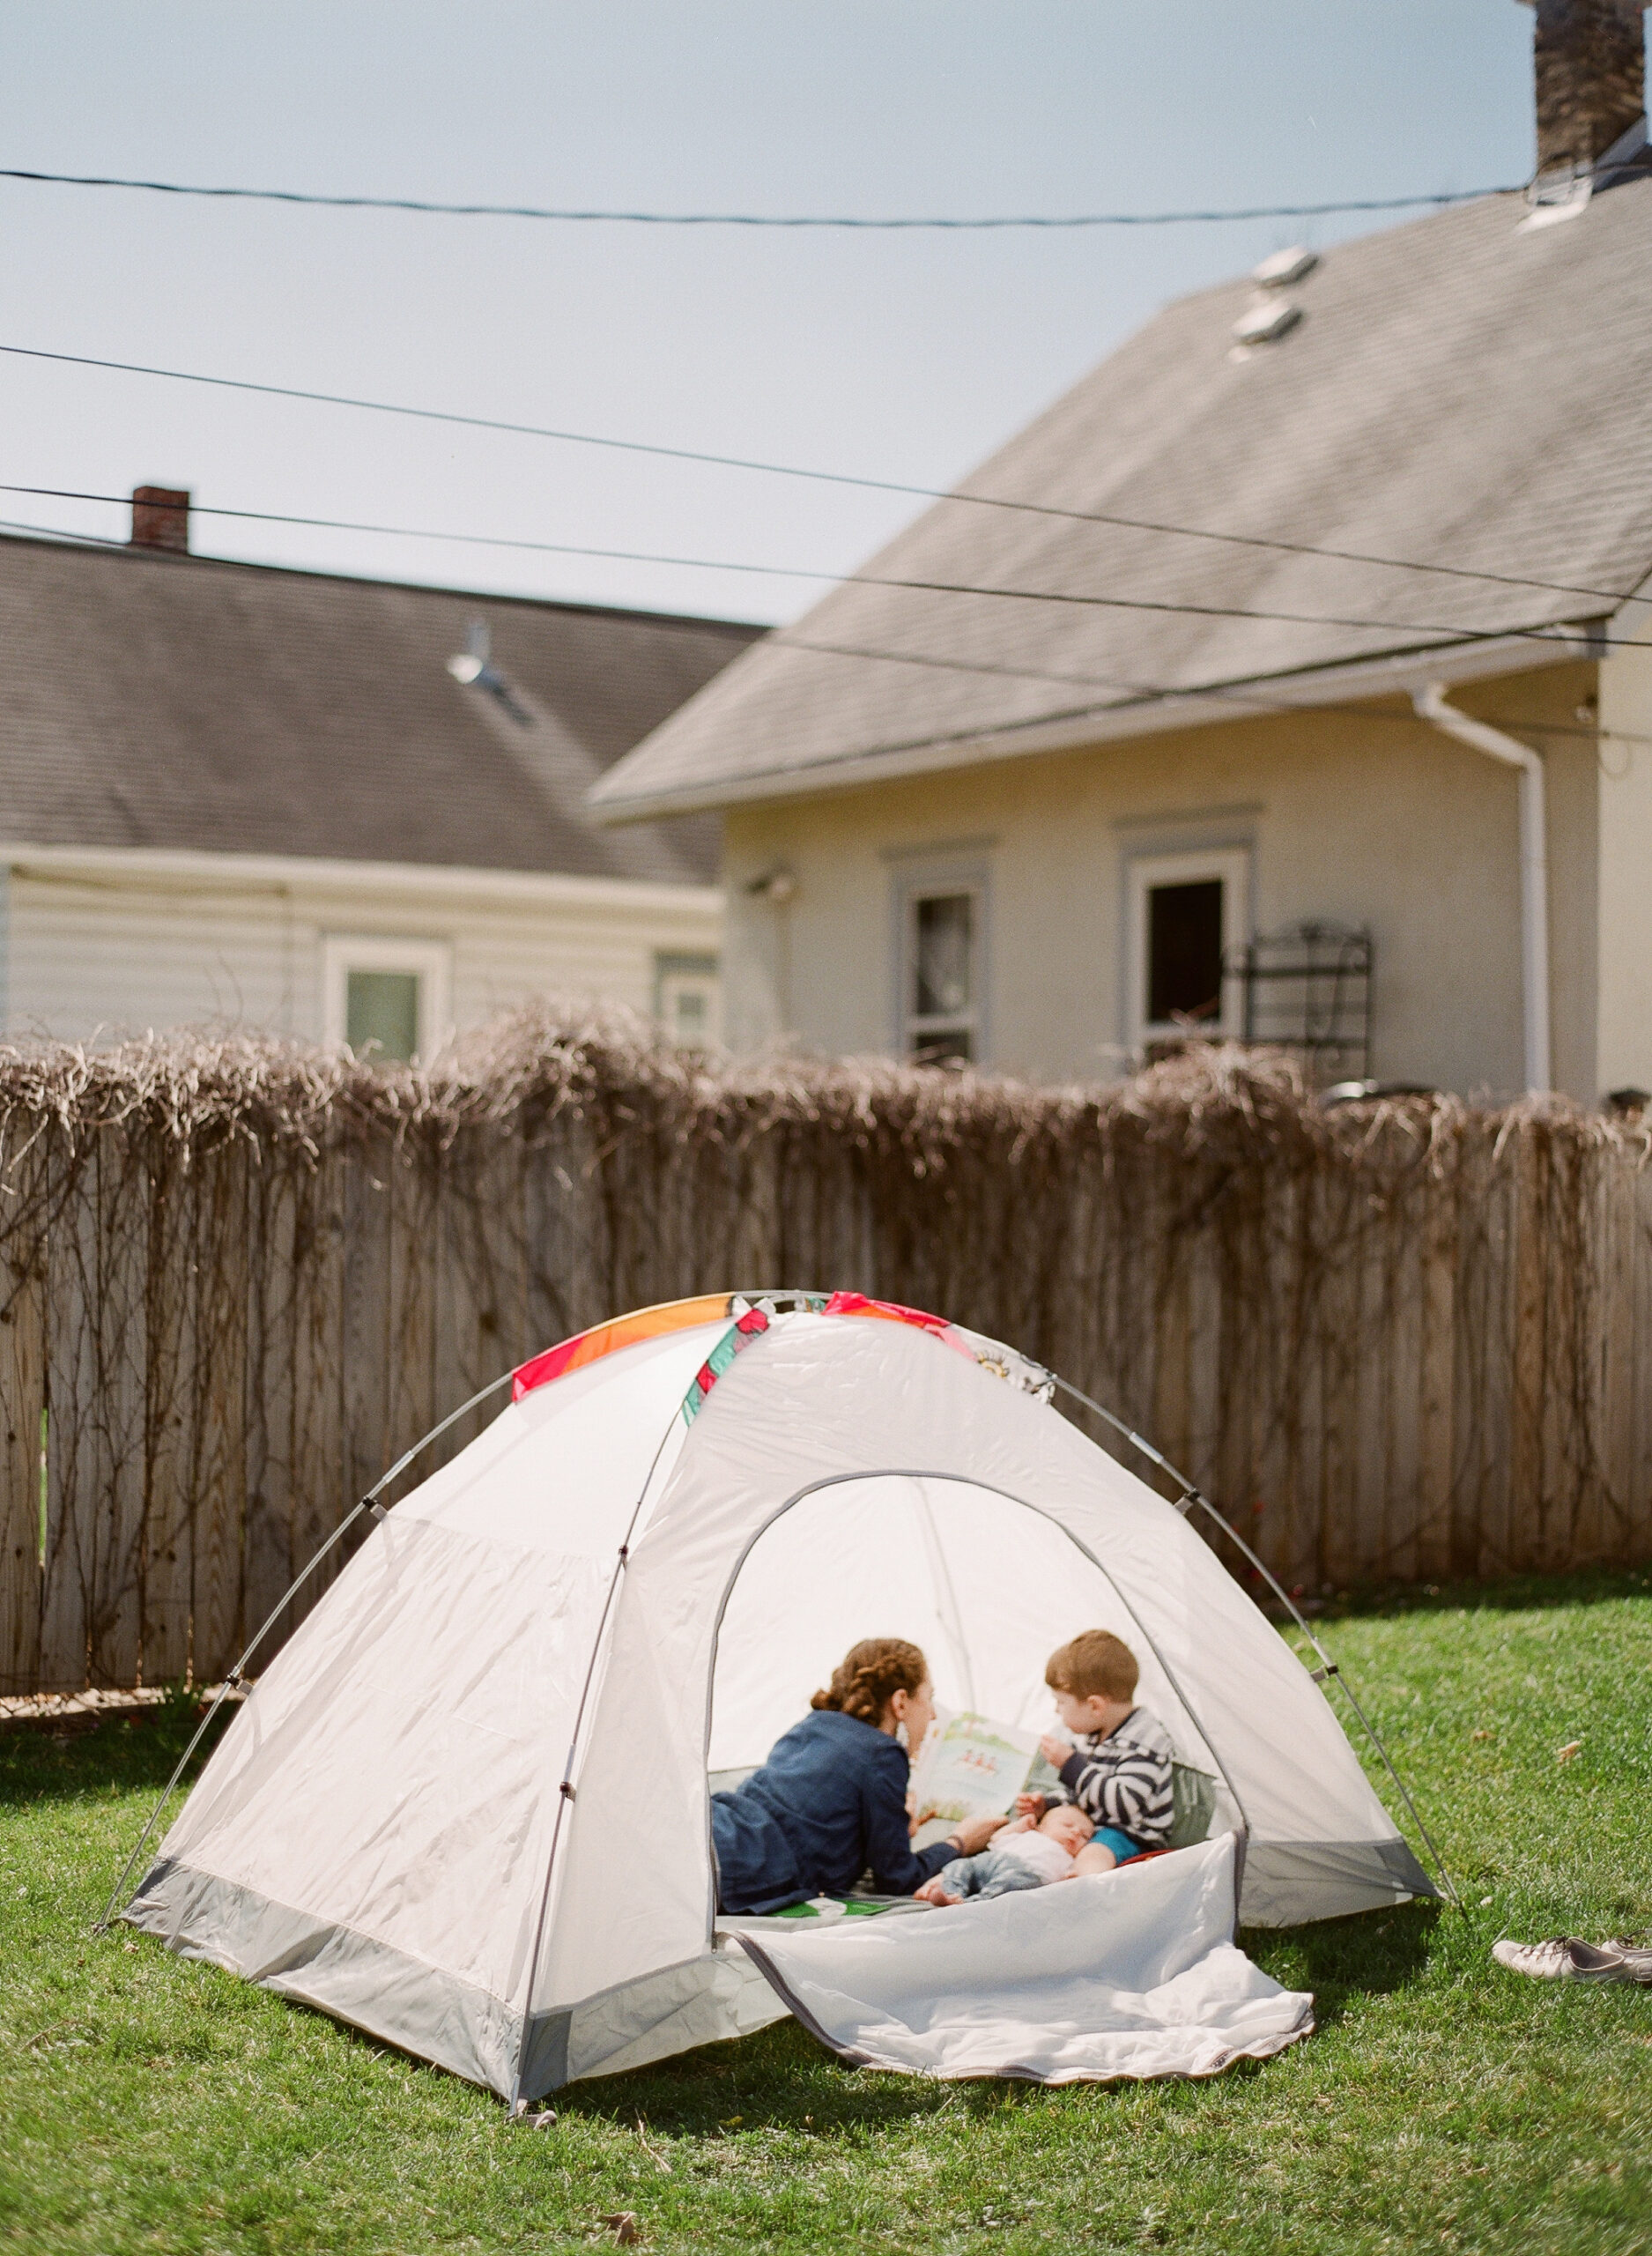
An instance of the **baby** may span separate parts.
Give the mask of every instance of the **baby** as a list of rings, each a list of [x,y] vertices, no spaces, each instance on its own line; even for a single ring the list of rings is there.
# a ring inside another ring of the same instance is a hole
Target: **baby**
[[[939,1905],[952,1904],[972,1896],[988,1897],[1046,1885],[1073,1876],[1078,1853],[1090,1842],[1093,1822],[1074,1803],[1059,1803],[1039,1821],[1028,1815],[1001,1829],[988,1849],[975,1855],[954,1859],[915,1893],[918,1900]]]

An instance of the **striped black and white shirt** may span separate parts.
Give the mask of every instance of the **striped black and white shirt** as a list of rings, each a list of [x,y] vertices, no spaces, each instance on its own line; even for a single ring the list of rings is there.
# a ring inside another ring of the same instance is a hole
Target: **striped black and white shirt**
[[[1113,1827],[1147,1850],[1165,1847],[1174,1819],[1173,1743],[1164,1725],[1147,1711],[1137,1706],[1109,1735],[1082,1734],[1059,1772],[1060,1785],[1048,1798],[1075,1803],[1100,1826]]]

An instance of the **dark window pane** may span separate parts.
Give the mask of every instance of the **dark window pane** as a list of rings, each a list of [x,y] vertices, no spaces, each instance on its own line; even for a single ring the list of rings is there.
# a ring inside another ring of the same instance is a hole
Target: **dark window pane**
[[[1148,1020],[1152,1024],[1165,1025],[1179,1016],[1214,1021],[1220,1016],[1223,904],[1223,881],[1214,879],[1150,887],[1148,897]]]
[[[708,998],[704,991],[680,985],[676,991],[673,999],[676,1037],[685,1042],[696,1043],[704,1040],[709,1020]]]
[[[972,967],[973,898],[968,893],[922,898],[915,902],[915,991],[913,1013],[919,1018],[967,1014],[972,1006]]]
[[[348,974],[346,1040],[359,1056],[371,1041],[378,1045],[376,1056],[405,1062],[414,1057],[418,1043],[419,975],[396,971],[352,971]]]

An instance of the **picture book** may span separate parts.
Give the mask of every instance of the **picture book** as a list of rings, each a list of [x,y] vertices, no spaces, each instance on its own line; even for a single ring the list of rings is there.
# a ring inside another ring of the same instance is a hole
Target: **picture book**
[[[1017,1796],[1030,1786],[1034,1792],[1054,1777],[1039,1755],[1039,1735],[970,1712],[937,1710],[936,1722],[913,1764],[912,1788],[916,1809],[928,1814],[914,1840],[921,1847],[945,1837],[960,1822],[977,1816],[1010,1811]]]

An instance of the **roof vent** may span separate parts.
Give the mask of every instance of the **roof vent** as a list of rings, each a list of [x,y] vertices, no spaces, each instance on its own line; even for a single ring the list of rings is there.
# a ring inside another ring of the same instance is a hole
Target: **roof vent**
[[[460,685],[479,687],[489,694],[520,728],[532,728],[534,716],[526,709],[493,660],[491,651],[491,631],[486,619],[476,617],[468,625],[466,651],[450,657],[446,663],[448,672]]]
[[[1240,345],[1247,347],[1274,342],[1285,336],[1303,319],[1302,308],[1289,300],[1269,296],[1257,300],[1233,323],[1232,334]]]
[[[1265,289],[1284,289],[1302,279],[1319,264],[1319,254],[1305,247],[1297,246],[1280,250],[1264,259],[1253,270],[1252,279]]]
[[[186,490],[143,486],[133,490],[130,545],[187,554],[189,544],[189,523],[190,493]]]
[[[458,681],[467,686],[478,683],[491,668],[491,631],[485,619],[475,618],[468,624],[466,651],[449,657],[447,663],[448,671]]]

